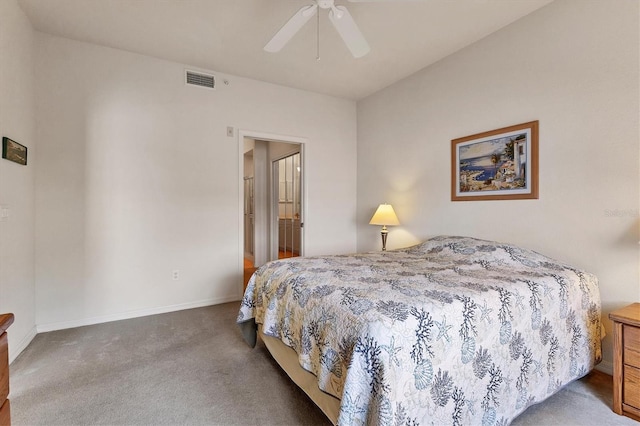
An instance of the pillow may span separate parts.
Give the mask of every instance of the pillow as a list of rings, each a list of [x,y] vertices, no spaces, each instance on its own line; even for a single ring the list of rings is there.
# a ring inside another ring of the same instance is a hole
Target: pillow
[[[531,250],[526,249],[510,244],[478,239],[470,237],[442,235],[428,239],[424,242],[408,248],[407,253],[414,255],[421,255],[440,258],[453,258],[470,262],[498,262],[502,264],[509,264],[534,268],[542,266],[549,267],[553,269],[563,269],[567,266],[555,260]]]

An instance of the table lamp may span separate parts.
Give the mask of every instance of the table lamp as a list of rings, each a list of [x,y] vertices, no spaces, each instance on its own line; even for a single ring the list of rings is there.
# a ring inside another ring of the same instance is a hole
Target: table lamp
[[[398,219],[393,208],[390,204],[380,204],[369,223],[371,225],[382,225],[381,235],[382,237],[382,251],[386,251],[387,232],[387,226],[392,226],[399,225]]]

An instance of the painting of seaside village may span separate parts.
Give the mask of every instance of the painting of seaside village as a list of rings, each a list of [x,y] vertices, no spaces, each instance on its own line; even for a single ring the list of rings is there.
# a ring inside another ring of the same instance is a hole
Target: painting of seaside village
[[[474,193],[488,191],[502,191],[521,190],[527,187],[527,132],[521,133],[504,137],[461,145],[458,146],[459,173],[459,193]]]
[[[452,140],[451,197],[452,201],[477,200],[538,199],[538,121],[529,122],[456,139]]]

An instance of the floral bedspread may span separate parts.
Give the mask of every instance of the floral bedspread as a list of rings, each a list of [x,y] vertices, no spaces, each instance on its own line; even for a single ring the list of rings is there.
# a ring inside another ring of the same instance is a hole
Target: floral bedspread
[[[298,353],[300,365],[317,376],[320,389],[342,399],[338,424],[506,425],[529,406],[552,395],[564,385],[587,374],[601,359],[601,312],[599,291],[596,276],[531,251],[511,245],[463,237],[441,236],[409,248],[385,252],[319,257],[295,258],[271,262],[260,268],[250,280],[240,308],[238,323],[253,321],[263,325],[264,333],[279,339]]]

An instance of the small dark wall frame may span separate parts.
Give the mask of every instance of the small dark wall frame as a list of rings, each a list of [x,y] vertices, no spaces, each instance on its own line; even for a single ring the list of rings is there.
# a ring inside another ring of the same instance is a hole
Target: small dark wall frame
[[[7,137],[3,137],[2,144],[2,158],[15,162],[22,165],[27,165],[27,147],[18,143]]]

